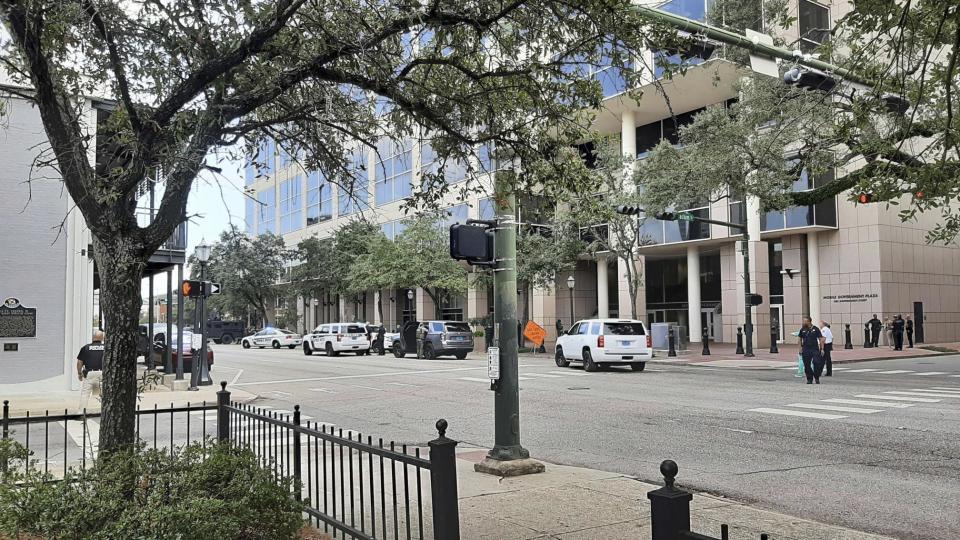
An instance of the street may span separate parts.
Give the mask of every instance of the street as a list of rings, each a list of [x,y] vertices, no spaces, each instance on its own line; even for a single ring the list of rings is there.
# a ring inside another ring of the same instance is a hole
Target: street
[[[792,370],[711,368],[651,363],[643,373],[620,369],[587,374],[579,368],[557,368],[550,356],[520,358],[522,441],[534,457],[550,462],[634,475],[646,481],[660,481],[659,461],[670,458],[680,464],[679,485],[717,494],[800,517],[901,538],[943,538],[960,536],[960,516],[940,510],[955,503],[960,487],[960,358],[953,356],[867,362],[842,365],[820,385],[804,385]],[[373,356],[305,357],[300,350],[243,350],[236,346],[218,346],[214,379],[262,396],[254,404],[288,412],[296,403],[310,419],[401,443],[422,445],[435,436],[434,423],[441,416],[449,421],[449,435],[466,445],[490,447],[493,439],[493,402],[483,360],[423,360]]]

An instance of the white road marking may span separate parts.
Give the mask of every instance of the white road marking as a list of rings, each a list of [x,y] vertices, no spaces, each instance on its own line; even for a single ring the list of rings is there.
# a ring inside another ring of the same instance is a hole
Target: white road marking
[[[378,391],[384,391],[384,390],[380,388],[367,386],[359,385],[351,385],[358,388],[371,390]]]
[[[848,399],[833,398],[829,399],[820,400],[829,403],[835,403],[855,405],[876,406],[881,406],[895,408],[906,408],[914,406],[913,404],[909,404],[885,402],[876,401],[858,400]]]
[[[833,371],[844,371],[849,370],[852,368],[846,367],[832,367]]]
[[[573,371],[551,371],[548,373],[566,376],[576,376],[580,377],[587,376],[587,374]]]
[[[878,369],[870,368],[865,368],[863,369],[850,369],[846,371],[849,373],[859,373],[874,372],[879,371]]]
[[[271,391],[269,393],[286,397],[288,396],[292,396],[292,394],[288,392],[276,391]]]
[[[562,378],[562,376],[560,375],[549,374],[539,373],[527,373],[524,375],[532,377],[554,378]]]
[[[278,414],[292,414],[292,411],[283,409],[279,409],[274,411],[272,411]]]
[[[888,391],[884,394],[904,395],[913,396],[922,396],[952,398],[960,398],[960,394],[955,394],[946,392],[940,393],[933,391],[921,391],[917,392],[903,391]]]
[[[336,392],[332,390],[325,388],[311,388],[308,390],[316,392],[321,392],[335,394]]]
[[[880,371],[876,373],[879,374],[899,374],[910,373],[914,373],[914,371],[912,370],[890,370],[888,371]]]
[[[477,378],[471,377],[461,377],[457,379],[459,380],[471,382],[477,382],[488,383],[491,381],[488,379]]]
[[[533,380],[531,377],[519,376],[517,378],[518,381]]]
[[[398,386],[409,387],[419,388],[421,386],[417,385],[404,383],[391,382],[386,384]]]
[[[755,408],[748,411],[770,414],[811,418],[829,420],[846,418],[849,416],[820,413],[772,408]]]
[[[960,377],[960,374],[955,374],[957,375],[950,375],[950,377],[954,377],[955,378]]]
[[[819,404],[797,403],[787,404],[788,407],[793,407],[811,409],[828,410],[832,411],[867,414],[879,412],[883,411],[880,409],[871,409]]]
[[[244,370],[243,369],[239,369],[238,373],[235,375],[229,384],[229,386],[232,386],[236,384],[242,374]],[[202,368],[202,363],[201,366]]]
[[[933,389],[940,390],[953,391],[960,392],[960,387],[930,387]]]
[[[853,397],[875,399],[902,401],[906,401],[922,403],[938,403],[942,400],[936,399],[909,397],[905,397],[881,395],[860,394]]]
[[[266,381],[239,383],[233,386],[246,386],[276,384],[284,384],[302,382],[307,382],[350,379],[383,377],[426,374],[452,372],[487,370],[486,366],[480,367],[455,368],[428,370],[404,371],[398,371],[357,375],[350,375],[307,378]]]
[[[928,372],[918,373],[915,375],[920,376],[924,376],[941,375],[945,375],[949,373],[947,372],[942,372],[934,371],[932,372]]]

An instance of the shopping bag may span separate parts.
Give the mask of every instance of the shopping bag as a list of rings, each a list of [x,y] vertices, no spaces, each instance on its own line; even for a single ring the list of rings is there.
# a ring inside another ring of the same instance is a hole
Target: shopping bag
[[[805,373],[802,356],[802,354],[797,354],[797,372],[795,377],[804,377]]]

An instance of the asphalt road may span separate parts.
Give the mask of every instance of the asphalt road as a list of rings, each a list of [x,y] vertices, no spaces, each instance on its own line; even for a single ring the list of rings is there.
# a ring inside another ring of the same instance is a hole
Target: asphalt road
[[[534,457],[551,462],[608,470],[657,481],[660,460],[671,458],[680,465],[679,484],[797,516],[901,538],[960,538],[960,380],[960,356],[867,362],[843,365],[820,385],[806,385],[789,370],[716,368],[652,364],[642,373],[619,369],[588,374],[577,368],[557,368],[550,357],[520,359],[522,441]],[[493,393],[487,388],[485,360],[422,360],[387,357],[305,357],[300,350],[243,350],[235,346],[218,346],[214,378],[263,396],[257,403],[290,410],[295,403],[316,420],[403,443],[422,445],[435,436],[434,423],[441,416],[449,421],[448,435],[472,446],[489,447],[493,444]]]

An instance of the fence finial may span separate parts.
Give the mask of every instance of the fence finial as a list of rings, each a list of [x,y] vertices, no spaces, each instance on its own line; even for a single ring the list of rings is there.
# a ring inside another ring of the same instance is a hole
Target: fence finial
[[[678,472],[678,465],[672,460],[663,460],[660,466],[660,471],[664,478],[666,486],[673,487],[675,478]]]
[[[444,438],[448,426],[448,422],[444,419],[440,418],[436,423],[436,428],[438,431],[440,438]]]
[[[224,379],[224,381],[221,381],[220,386],[221,384],[221,390],[225,390],[226,388],[227,383]]]

